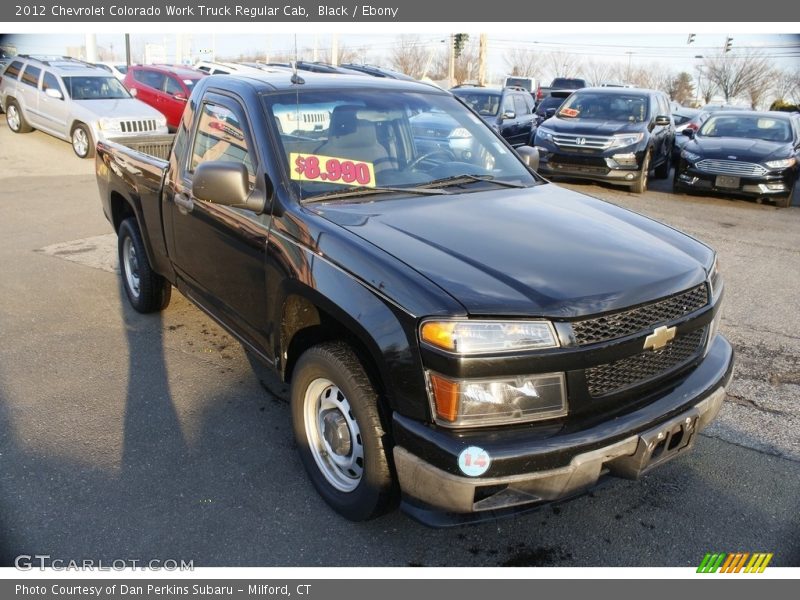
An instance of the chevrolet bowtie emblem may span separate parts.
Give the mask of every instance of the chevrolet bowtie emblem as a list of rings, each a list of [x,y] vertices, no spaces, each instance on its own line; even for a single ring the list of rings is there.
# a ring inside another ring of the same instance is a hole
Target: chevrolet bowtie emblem
[[[644,348],[645,350],[649,349],[656,350],[663,348],[669,342],[674,339],[676,332],[676,327],[667,328],[666,326],[662,326],[655,329],[652,334],[648,335],[644,343]]]

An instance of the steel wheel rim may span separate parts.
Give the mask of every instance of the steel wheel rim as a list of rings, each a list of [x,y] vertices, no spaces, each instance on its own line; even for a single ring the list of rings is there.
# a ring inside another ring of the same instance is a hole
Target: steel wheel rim
[[[20,117],[15,105],[9,105],[7,111],[7,122],[9,126],[13,131],[17,131],[20,126]]]
[[[328,483],[341,492],[351,492],[357,488],[363,476],[364,454],[363,442],[359,427],[346,396],[334,383],[327,379],[320,378],[313,381],[306,389],[303,407],[305,428],[308,445],[317,467]],[[349,451],[345,453],[336,451],[325,434],[330,428],[331,421],[336,421],[349,437]]]
[[[87,136],[85,132],[82,128],[77,128],[73,133],[72,145],[76,153],[80,156],[85,156],[88,150],[89,143]]]
[[[138,298],[140,291],[140,281],[138,259],[135,248],[130,237],[126,237],[123,244],[123,250],[122,254],[123,264],[123,269],[128,287],[134,297]]]

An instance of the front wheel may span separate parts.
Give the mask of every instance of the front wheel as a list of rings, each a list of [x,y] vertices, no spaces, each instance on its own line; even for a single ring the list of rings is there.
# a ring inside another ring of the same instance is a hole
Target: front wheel
[[[651,154],[649,150],[648,150],[645,156],[638,176],[631,188],[632,193],[643,194],[647,189],[648,178],[649,174]]]
[[[71,136],[71,141],[74,152],[80,158],[90,158],[94,156],[94,145],[91,133],[86,125],[82,124],[77,124],[73,129]]]
[[[130,302],[134,309],[141,313],[149,313],[163,310],[169,304],[171,296],[171,284],[153,270],[148,259],[137,223],[135,218],[128,218],[121,223],[118,234],[118,249],[120,268],[124,288]]]
[[[344,517],[353,521],[363,521],[378,516],[387,510],[393,501],[395,485],[387,457],[386,436],[378,414],[378,396],[361,363],[349,346],[340,342],[331,342],[312,347],[301,356],[294,370],[291,388],[291,404],[294,432],[301,459],[317,491],[330,506]]]

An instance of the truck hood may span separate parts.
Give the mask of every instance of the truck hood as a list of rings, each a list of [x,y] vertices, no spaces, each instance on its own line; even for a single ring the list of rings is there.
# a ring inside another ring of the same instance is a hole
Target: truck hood
[[[548,184],[522,189],[500,189],[443,196],[401,197],[363,203],[311,205],[312,210],[409,265],[458,301],[472,315],[575,317],[635,305],[686,289],[706,279],[703,265],[711,263],[712,251],[706,246],[677,231],[636,214],[601,201]]]
[[[123,99],[107,99],[75,100],[75,104],[99,118],[108,117],[108,118],[133,119],[158,118],[163,116],[159,111],[136,99],[132,98],[125,98]]]

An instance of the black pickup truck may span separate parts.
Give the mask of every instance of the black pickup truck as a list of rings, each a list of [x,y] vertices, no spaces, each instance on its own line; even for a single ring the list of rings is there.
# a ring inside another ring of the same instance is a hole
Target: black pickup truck
[[[429,525],[499,516],[581,493],[607,474],[633,478],[689,449],[722,405],[733,364],[732,347],[717,331],[723,287],[714,251],[691,237],[639,215],[546,182],[535,173],[536,152],[528,146],[515,150],[450,93],[416,82],[357,77],[265,72],[246,76],[211,76],[196,84],[166,161],[114,143],[97,144],[96,171],[104,212],[118,234],[123,288],[134,308],[143,313],[166,308],[173,285],[291,384],[290,406],[300,456],[317,490],[334,509],[353,521],[371,518],[397,505]],[[454,121],[462,131],[421,152],[412,122],[420,115]]]

